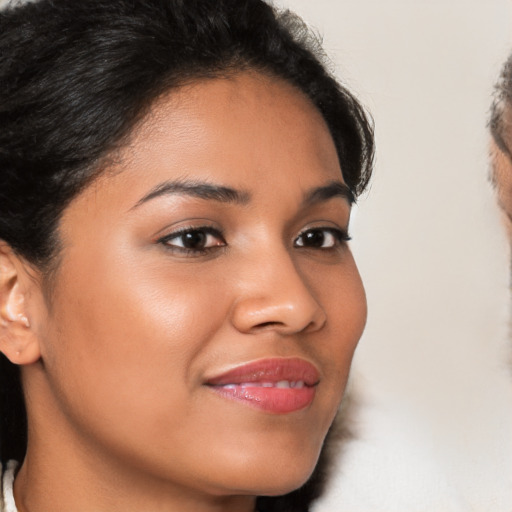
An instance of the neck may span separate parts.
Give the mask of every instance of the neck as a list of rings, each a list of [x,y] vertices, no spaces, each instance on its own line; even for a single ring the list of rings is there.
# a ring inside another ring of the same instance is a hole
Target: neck
[[[158,481],[141,473],[129,476],[127,471],[114,471],[106,465],[100,463],[88,469],[87,464],[70,464],[64,459],[57,461],[42,455],[33,456],[29,451],[14,483],[14,495],[18,512],[67,512],[71,510],[75,512],[137,512],[148,510],[155,512],[255,512],[255,498],[250,496],[215,496],[190,488],[179,487],[163,480]]]

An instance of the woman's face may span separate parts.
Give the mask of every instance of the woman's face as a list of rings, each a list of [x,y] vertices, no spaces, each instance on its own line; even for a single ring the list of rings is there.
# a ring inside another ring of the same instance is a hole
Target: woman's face
[[[158,102],[119,159],[73,201],[65,211],[59,227],[63,248],[52,291],[51,308],[34,323],[40,334],[46,388],[40,383],[35,411],[53,410],[52,423],[59,434],[59,449],[66,450],[67,442],[80,443],[83,453],[107,467],[128,468],[165,481],[167,486],[215,494],[283,494],[300,485],[312,472],[327,431],[335,415],[345,387],[353,353],[366,321],[366,301],[361,281],[345,237],[351,208],[333,142],[323,119],[308,99],[287,83],[246,72],[231,78],[205,81],[175,91]]]

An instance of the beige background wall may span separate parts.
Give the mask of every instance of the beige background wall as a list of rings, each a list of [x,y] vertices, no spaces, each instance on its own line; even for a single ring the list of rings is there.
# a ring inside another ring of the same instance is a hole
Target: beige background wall
[[[353,246],[367,289],[370,312],[368,326],[355,358],[350,391],[360,404],[353,416],[358,437],[346,445],[328,495],[318,505],[315,512],[496,512],[512,510],[512,386],[511,343],[507,342],[510,298],[508,288],[508,250],[487,178],[487,135],[485,126],[492,87],[502,62],[512,45],[512,4],[507,0],[279,0],[279,4],[294,9],[324,35],[325,47],[333,59],[339,76],[356,91],[374,115],[377,128],[377,155],[375,180],[369,193],[361,200],[352,225]]]

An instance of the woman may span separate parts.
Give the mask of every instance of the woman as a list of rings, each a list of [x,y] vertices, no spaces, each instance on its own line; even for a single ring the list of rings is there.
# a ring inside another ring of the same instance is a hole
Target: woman
[[[372,128],[358,102],[326,72],[303,25],[292,14],[278,14],[261,0],[82,0],[41,0],[4,11],[0,20],[0,269],[2,380],[1,458],[8,465],[4,475],[5,508],[17,506],[18,512],[130,510],[231,511],[307,510],[318,493],[314,483],[298,490],[311,475],[342,396],[354,350],[365,324],[366,306],[363,288],[347,243],[350,206],[369,180],[373,150]]]

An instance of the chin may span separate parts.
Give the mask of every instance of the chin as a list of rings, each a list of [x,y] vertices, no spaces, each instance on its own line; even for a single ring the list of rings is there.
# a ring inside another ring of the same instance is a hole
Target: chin
[[[316,466],[319,454],[317,450],[312,450],[308,457],[304,451],[301,453],[296,451],[291,454],[278,454],[268,455],[267,460],[248,461],[243,470],[237,469],[236,471],[239,489],[245,494],[261,496],[279,496],[287,494],[301,487],[311,476]]]
[[[276,497],[288,494],[302,487],[309,479],[314,469],[314,466],[310,471],[305,474],[299,475],[288,475],[278,481],[268,482],[266,486],[261,486],[257,491],[251,494],[259,496]]]

